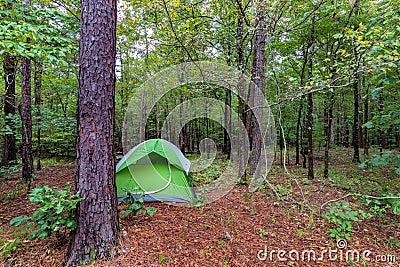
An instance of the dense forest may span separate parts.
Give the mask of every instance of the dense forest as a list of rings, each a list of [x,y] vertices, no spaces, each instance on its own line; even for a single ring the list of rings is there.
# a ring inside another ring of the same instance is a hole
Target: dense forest
[[[149,139],[170,139],[190,160],[202,159],[207,149],[204,170],[193,172],[193,185],[202,186],[211,183],[227,168],[228,163],[238,159],[239,174],[235,181],[240,191],[237,198],[267,211],[277,203],[316,215],[316,209],[331,208],[319,218],[327,224],[343,226],[344,217],[334,217],[335,208],[350,216],[351,210],[344,201],[350,197],[357,223],[364,213],[358,205],[373,206],[381,219],[386,216],[385,244],[376,250],[394,252],[400,248],[399,226],[400,154],[400,13],[398,0],[279,1],[271,0],[172,0],[94,1],[0,0],[0,112],[0,184],[5,185],[0,197],[2,207],[21,198],[28,200],[33,188],[54,179],[54,168],[64,178],[52,186],[59,189],[66,182],[74,183],[71,204],[71,240],[60,245],[64,249],[56,261],[73,265],[111,257],[113,247],[119,245],[118,233],[128,227],[119,219],[115,189],[115,164],[135,145]],[[161,85],[170,86],[167,71],[178,67],[213,63],[223,66],[244,79],[245,92],[225,87],[207,76],[202,82],[180,83],[161,95]],[[25,253],[16,248],[22,246],[9,226],[10,219],[22,214],[11,209],[12,217],[6,216],[0,222],[0,233],[7,233],[0,240],[1,257],[6,260]],[[219,245],[215,265],[256,266],[256,255],[250,261],[228,260],[232,232],[223,227],[229,238]],[[173,258],[172,252],[157,252],[156,264],[185,265],[183,258]],[[349,229],[327,228],[333,238],[350,240]],[[141,263],[136,256],[121,264],[153,266],[154,254]],[[313,202],[307,192],[327,186],[330,191]],[[248,162],[243,162],[240,147],[246,144],[249,148]],[[262,178],[262,183],[248,191],[254,173],[254,179]],[[206,202],[200,193],[195,206],[207,207]],[[253,200],[252,192],[265,201],[267,195],[271,205]],[[92,237],[92,230],[97,223],[105,226]],[[171,122],[178,122],[176,136],[172,137]],[[88,201],[92,196],[94,184],[98,189],[92,202]],[[256,237],[268,236],[261,227]],[[232,135],[242,124],[245,131]],[[202,264],[212,255],[204,252]],[[376,234],[379,230],[367,223],[369,229]],[[176,216],[187,216],[177,209]],[[130,130],[137,134],[133,142]],[[265,142],[266,133],[273,137]],[[266,161],[266,168],[258,167]]]

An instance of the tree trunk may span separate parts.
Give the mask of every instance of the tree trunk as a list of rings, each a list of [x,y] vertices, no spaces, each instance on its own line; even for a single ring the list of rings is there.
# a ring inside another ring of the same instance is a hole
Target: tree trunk
[[[385,146],[385,135],[384,131],[379,125],[378,130],[378,136],[380,153],[382,153]],[[382,116],[383,114],[384,105],[383,90],[383,83],[381,83],[380,86],[382,88],[379,92],[378,102],[378,106],[379,116]]]
[[[298,165],[300,165],[300,127],[301,127],[300,125],[302,113],[303,103],[303,97],[301,97],[300,102],[298,113],[297,121],[296,126],[296,138],[295,142],[296,150],[296,155],[295,160],[296,160],[295,164]]]
[[[223,134],[224,132],[223,139],[223,150],[227,155],[227,159],[230,159],[231,147],[228,131],[231,127],[231,109],[232,99],[232,95],[230,90],[225,90],[225,107],[224,118],[224,122],[226,129],[223,129]]]
[[[368,122],[369,116],[369,84],[366,88],[366,92],[364,104],[364,124]],[[367,126],[364,130],[364,155],[369,155],[369,141],[368,130]]]
[[[358,90],[359,84],[359,75],[355,74],[355,79],[353,85],[354,106],[353,125],[353,130],[352,128],[353,134],[353,140],[352,140],[354,150],[353,157],[353,162],[360,162],[359,149],[359,97],[359,88]],[[354,51],[356,51],[354,47]],[[355,56],[357,56],[356,53]]]
[[[237,10],[238,16],[237,20],[236,39],[237,62],[237,66],[238,70],[240,70],[242,75],[238,85],[238,123],[242,122],[242,123],[246,124],[245,103],[244,99],[240,96],[244,96],[245,92],[244,80],[245,68],[244,49],[243,45],[244,39],[244,19],[243,14],[241,11],[243,8],[242,4],[242,0],[237,0],[236,2],[238,5]],[[237,153],[239,160],[239,169],[245,170],[243,176],[243,180],[246,181],[247,172],[246,171],[247,159],[247,155],[244,146],[239,145]]]
[[[313,119],[312,115],[313,109],[313,97],[312,93],[309,93],[307,97],[307,117],[306,128],[308,144],[307,143],[308,151],[308,155],[307,153],[308,159],[308,179],[314,179],[313,158],[313,139],[312,135],[313,135],[312,129],[313,125]]]
[[[75,217],[78,225],[72,234],[72,238],[66,257],[67,265],[88,264],[97,259],[112,257],[115,253],[115,248],[118,244],[119,228],[117,209],[117,199],[115,179],[114,136],[115,114],[115,83],[116,27],[117,9],[116,0],[105,1],[95,0],[97,1],[81,0],[81,17],[79,71],[78,107],[77,116],[77,151],[75,189],[85,199],[78,204]]]
[[[265,41],[266,37],[265,12],[265,3],[263,0],[259,0],[257,8],[257,17],[255,23],[256,28],[253,43],[254,41],[254,54],[252,75],[252,79],[256,87],[250,91],[252,103],[254,106],[253,113],[254,117],[252,129],[252,147],[250,166],[250,174],[256,174],[257,178],[259,173],[256,173],[258,164],[261,154],[262,138],[261,131],[262,131],[260,123],[262,119],[263,114],[261,106],[263,101],[261,91],[263,93],[265,77]]]
[[[329,172],[329,149],[331,141],[332,132],[333,118],[334,95],[334,94],[335,93],[331,92],[330,97],[328,101],[328,106],[325,110],[325,139],[324,160],[324,178],[328,180]]]
[[[16,113],[15,104],[15,86],[16,64],[16,57],[12,56],[5,55],[3,63],[4,73],[5,95],[4,108],[5,122],[5,126],[9,128],[10,132],[6,133],[4,136],[4,146],[2,158],[1,165],[16,164],[16,147],[15,126],[14,117]]]
[[[308,179],[314,179],[313,156],[313,100],[313,95],[311,91],[307,96],[307,121],[306,126],[308,145]],[[310,80],[313,76],[312,72],[313,64],[313,46],[315,35],[314,29],[315,23],[315,15],[313,15],[312,20],[310,37],[309,44],[310,50],[309,52],[310,54],[308,58],[308,76]]]
[[[32,142],[32,123],[31,90],[31,62],[29,58],[22,57],[21,62],[21,76],[22,82],[21,93],[22,97],[21,100],[21,109],[20,109],[22,125],[22,163],[23,167],[22,172],[22,177],[25,182],[28,183],[28,190],[30,190],[30,183],[33,177],[33,165]],[[27,6],[31,4],[29,0],[24,0],[23,4]],[[28,43],[31,41],[27,37],[26,42]]]
[[[37,170],[41,170],[41,116],[41,92],[42,80],[43,66],[42,62],[38,61],[39,62],[35,62],[34,81],[34,92],[35,98],[36,116],[37,138],[37,149],[36,153],[37,161]]]
[[[355,64],[356,64],[354,72],[353,95],[354,99],[354,103],[353,126],[353,135],[352,142],[354,151],[353,156],[353,162],[357,163],[360,162],[359,150],[360,144],[359,121],[359,91],[360,75],[357,73],[359,68],[360,58],[358,54],[356,44],[354,40],[352,45],[354,60]],[[358,5],[360,0],[355,0],[353,4],[354,6],[354,11],[357,16],[359,14]],[[354,26],[357,28],[359,25]]]
[[[349,148],[350,143],[349,138],[350,140],[350,135],[349,118],[346,116],[348,115],[345,115],[344,120],[344,129],[343,142],[343,146],[344,144],[345,148]]]

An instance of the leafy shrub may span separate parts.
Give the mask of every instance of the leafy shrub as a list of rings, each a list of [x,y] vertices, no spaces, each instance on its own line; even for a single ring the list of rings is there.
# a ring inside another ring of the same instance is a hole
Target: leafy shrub
[[[364,169],[366,168],[370,170],[381,167],[389,165],[392,166],[392,171],[394,175],[396,175],[400,174],[400,155],[396,155],[393,151],[387,151],[387,152],[380,154],[375,154],[371,156],[371,157],[360,164],[359,167]]]
[[[124,203],[129,205],[127,209],[120,212],[125,217],[140,215],[140,214],[145,215],[153,216],[156,211],[156,208],[152,207],[145,207],[143,203],[144,203],[144,198],[145,196],[143,192],[138,193],[134,193],[126,189],[125,190],[127,193],[128,197],[124,199]]]
[[[365,204],[370,208],[370,212],[377,214],[381,217],[383,217],[386,210],[391,210],[394,214],[399,215],[400,215],[400,196],[397,196],[392,194],[385,193],[382,197],[372,198],[367,198],[362,202]]]
[[[22,170],[22,165],[15,162],[15,164],[11,164],[8,166],[0,166],[0,180],[6,179],[7,178],[11,176],[15,173]]]
[[[324,216],[325,220],[337,227],[333,228],[328,228],[331,237],[338,239],[345,238],[349,240],[351,235],[353,231],[353,222],[358,222],[360,218],[368,218],[372,216],[368,213],[367,213],[362,210],[355,211],[350,208],[348,202],[334,202],[330,207],[328,211]]]
[[[208,198],[203,195],[207,193],[211,190],[209,187],[205,186],[205,187],[198,189],[195,194],[194,198],[190,203],[190,205],[194,207],[199,208],[203,207],[205,204],[209,203]]]
[[[10,256],[12,252],[16,250],[20,242],[20,240],[21,239],[17,238],[10,241],[5,242],[1,247],[0,245],[0,257],[5,258],[9,257]]]
[[[32,231],[28,232],[28,238],[32,240],[38,238],[43,239],[58,234],[62,231],[64,235],[67,230],[74,230],[77,226],[77,225],[74,219],[74,211],[79,202],[85,198],[79,198],[79,193],[73,194],[70,191],[71,186],[68,182],[64,187],[64,190],[56,190],[46,186],[35,187],[30,195],[29,199],[31,203],[38,204],[39,208],[34,212],[32,216],[20,216],[12,219],[9,223],[13,226],[19,226],[25,223],[24,228],[29,229],[33,227]]]

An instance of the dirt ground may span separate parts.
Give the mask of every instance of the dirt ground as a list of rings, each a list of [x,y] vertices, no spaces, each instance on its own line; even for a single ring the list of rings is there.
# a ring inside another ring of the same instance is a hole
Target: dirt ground
[[[353,234],[347,244],[337,244],[335,240],[328,236],[328,224],[321,218],[319,206],[326,201],[344,196],[348,193],[336,187],[327,186],[319,179],[303,185],[300,177],[300,182],[308,208],[293,204],[286,204],[276,199],[268,187],[255,193],[248,193],[244,185],[236,185],[230,193],[218,200],[199,208],[174,206],[163,203],[149,203],[145,205],[157,207],[157,212],[151,217],[140,217],[120,220],[121,232],[121,244],[119,250],[119,256],[109,260],[98,261],[91,266],[400,266],[400,246],[387,240],[400,240],[400,217],[388,212],[384,219],[376,217],[359,222],[356,226]],[[62,266],[69,240],[59,240],[55,236],[47,239],[31,241],[23,239],[15,252],[5,259],[0,259],[0,266]],[[20,183],[17,173],[14,178],[1,182],[0,194],[0,232],[3,242],[15,238],[16,231],[9,225],[9,221],[16,216],[33,214],[34,206],[30,203],[24,186],[16,186]],[[37,178],[32,186],[47,185],[56,188],[62,188],[67,181],[73,183],[74,169],[73,164],[62,166],[47,166],[36,174]],[[290,181],[283,172],[271,173],[274,183],[284,185]],[[351,262],[345,262],[348,253],[359,253],[361,259]],[[302,200],[300,192],[294,185],[291,190],[298,201]],[[297,173],[306,173],[298,167],[292,168],[298,168]],[[391,255],[395,256],[397,261],[393,262]],[[365,259],[362,258],[363,253],[367,253]],[[350,198],[345,200],[356,202]],[[11,198],[9,192],[14,192]],[[312,253],[315,252],[315,260]]]

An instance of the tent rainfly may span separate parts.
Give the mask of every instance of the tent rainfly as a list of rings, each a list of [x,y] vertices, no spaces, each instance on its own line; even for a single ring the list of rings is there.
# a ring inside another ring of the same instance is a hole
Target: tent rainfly
[[[151,139],[134,146],[120,161],[116,167],[116,181],[118,200],[123,201],[127,196],[126,189],[134,194],[145,193],[144,201],[149,202],[154,201],[177,202],[191,202],[194,198],[194,192],[189,172],[190,166],[190,162],[174,144],[162,139]]]

